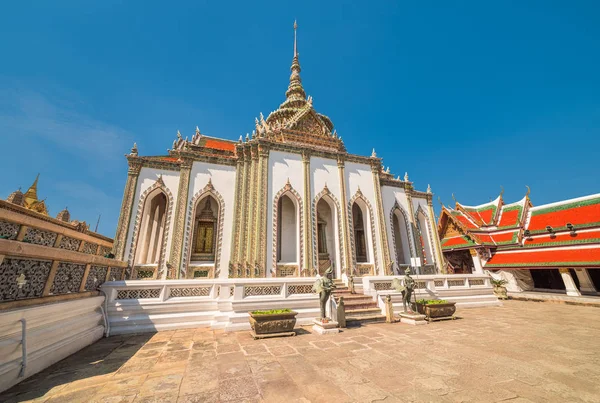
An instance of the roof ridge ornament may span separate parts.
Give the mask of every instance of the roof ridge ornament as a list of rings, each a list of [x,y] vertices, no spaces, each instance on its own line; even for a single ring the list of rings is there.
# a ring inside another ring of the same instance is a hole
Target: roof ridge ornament
[[[408,182],[409,180],[408,172],[405,172],[404,179],[405,182]]]
[[[375,149],[374,147],[372,150],[371,158],[376,158],[377,156]]]

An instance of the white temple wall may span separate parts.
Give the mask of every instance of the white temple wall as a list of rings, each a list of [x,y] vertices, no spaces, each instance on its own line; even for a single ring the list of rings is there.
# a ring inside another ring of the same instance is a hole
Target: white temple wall
[[[167,195],[173,198],[172,202],[173,210],[177,204],[177,200],[179,181],[179,172],[175,171],[157,169],[153,168],[143,167],[140,172],[137,183],[134,199],[126,242],[124,259],[128,260],[132,245],[132,240],[138,209],[143,210],[144,206],[139,206],[140,198],[147,189],[154,185],[161,175],[165,185],[172,195]],[[169,236],[167,240],[166,251],[170,251],[174,221],[174,210],[171,214],[171,220],[167,224]]]
[[[277,151],[270,151],[269,156],[268,179],[267,210],[267,240],[266,269],[267,277],[271,277],[271,273],[273,269],[273,239],[274,233],[273,229],[274,217],[273,215],[276,211],[274,204],[274,199],[278,192],[284,188],[289,178],[291,186],[296,191],[302,200],[304,196],[303,166],[302,159],[302,155]],[[301,251],[298,248],[297,259],[299,264]],[[298,218],[298,225],[300,225],[299,216]],[[298,246],[300,238],[297,238]]]
[[[223,199],[224,207],[219,213],[222,214],[223,224],[223,232],[221,242],[217,241],[220,245],[219,267],[214,270],[220,270],[219,274],[219,278],[228,278],[228,266],[230,259],[231,252],[232,232],[234,216],[234,202],[236,182],[236,170],[235,166],[222,165],[197,161],[193,163],[190,178],[186,216],[186,221],[184,238],[184,242],[190,243],[193,235],[187,231],[188,225],[193,229],[193,205],[190,204],[203,190],[210,180],[215,190]],[[188,256],[183,256],[183,260],[187,260]]]
[[[391,259],[396,261],[394,238],[392,231],[391,213],[396,202],[404,213],[408,222],[408,226],[402,215],[401,215],[399,220],[401,225],[406,227],[404,232],[400,231],[401,234],[406,232],[407,238],[405,245],[407,245],[409,257],[414,255],[415,251],[414,238],[412,232],[410,217],[410,212],[408,200],[404,189],[390,186],[382,186],[381,190],[383,202],[384,218],[386,222],[386,228]],[[397,269],[396,264],[394,269]]]
[[[346,194],[348,198],[346,204],[349,202],[359,189],[371,207],[364,218],[368,224],[365,228],[365,232],[367,247],[370,252],[374,255],[369,259],[372,264],[376,263],[373,258],[377,256],[378,267],[375,267],[375,273],[382,275],[385,273],[383,255],[380,249],[381,242],[379,228],[386,223],[380,223],[377,214],[377,206],[373,178],[373,174],[371,170],[371,166],[367,164],[361,164],[350,162],[346,162],[345,169]],[[375,226],[371,232],[371,222],[375,222]],[[373,231],[376,235],[373,241]],[[375,242],[375,250],[372,249]],[[351,213],[350,205],[348,211]],[[371,221],[371,213],[373,216]]]
[[[335,198],[340,203],[348,201],[342,201],[340,187],[339,171],[336,160],[317,157],[311,157],[310,162],[311,188],[311,204],[316,196],[322,191],[326,185],[330,192]],[[341,215],[341,211],[335,211],[339,208],[340,210],[342,205],[333,207],[331,208],[334,209],[335,219],[334,218],[335,226],[334,236],[335,238],[335,267],[338,272],[338,277],[341,276],[342,258],[340,247],[340,240],[339,236],[341,228],[339,227],[341,224],[338,219]],[[316,248],[313,249],[316,257]],[[312,225],[316,225],[315,221]]]

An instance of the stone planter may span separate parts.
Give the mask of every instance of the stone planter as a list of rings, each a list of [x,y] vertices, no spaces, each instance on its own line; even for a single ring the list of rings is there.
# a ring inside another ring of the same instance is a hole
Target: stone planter
[[[498,299],[508,299],[507,291],[506,287],[502,286],[494,286],[494,293]]]
[[[455,302],[448,302],[441,304],[424,304],[416,303],[416,309],[419,314],[425,315],[430,322],[435,320],[448,319],[454,318],[454,314],[456,310]]]
[[[252,330],[252,335],[255,339],[258,338],[285,336],[290,336],[295,335],[294,328],[296,321],[297,312],[293,311],[287,313],[271,314],[256,314],[249,312],[250,317],[249,320]]]

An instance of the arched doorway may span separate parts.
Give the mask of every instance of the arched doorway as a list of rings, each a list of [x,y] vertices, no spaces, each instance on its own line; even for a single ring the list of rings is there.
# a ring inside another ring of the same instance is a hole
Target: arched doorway
[[[423,210],[419,207],[417,214],[417,227],[419,238],[419,247],[421,248],[423,261],[421,262],[424,269],[426,271],[431,268],[434,264],[433,247],[431,243],[430,234],[431,229],[429,225],[429,221]]]
[[[299,221],[299,210],[298,201],[293,198],[289,192],[284,194],[277,200],[276,257],[276,275],[283,277],[297,276],[300,262],[300,237],[301,237]]]

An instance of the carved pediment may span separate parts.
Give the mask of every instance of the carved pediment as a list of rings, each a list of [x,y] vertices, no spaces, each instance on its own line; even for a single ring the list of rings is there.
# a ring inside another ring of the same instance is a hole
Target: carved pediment
[[[295,119],[291,123],[288,127],[288,129],[300,132],[307,134],[321,136],[326,136],[328,133],[328,129],[322,121],[314,111],[311,109],[302,114],[301,112],[300,116]]]

